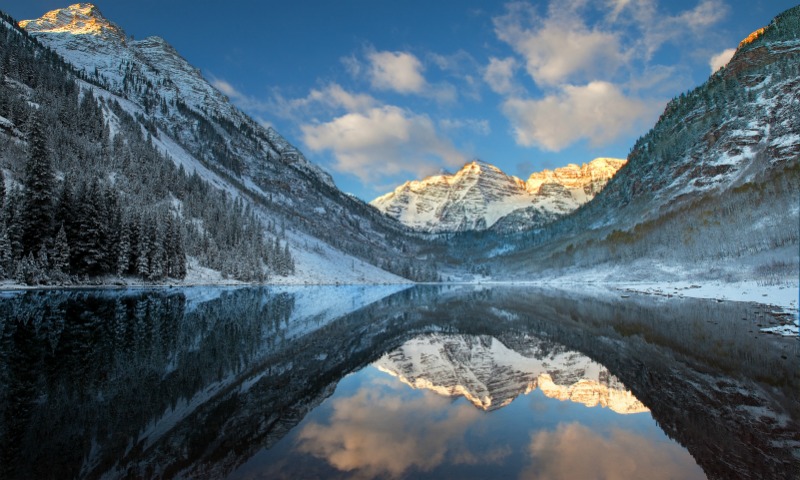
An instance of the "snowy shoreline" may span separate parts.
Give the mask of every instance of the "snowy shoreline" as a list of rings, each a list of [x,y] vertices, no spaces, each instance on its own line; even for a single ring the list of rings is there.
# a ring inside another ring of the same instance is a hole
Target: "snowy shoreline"
[[[692,298],[714,300],[718,302],[746,302],[762,305],[770,309],[773,316],[782,323],[777,326],[761,328],[761,332],[789,337],[800,337],[800,318],[798,307],[798,285],[760,285],[754,281],[748,281],[727,283],[717,281],[711,282],[696,282],[682,281],[672,282],[576,281],[572,279],[556,279],[528,281],[499,281],[482,278],[477,278],[469,281],[418,283],[418,285],[502,286],[534,287],[601,296],[611,296],[626,300],[631,294],[655,296],[666,298]],[[128,290],[132,289],[151,290],[202,287],[232,288],[253,287],[288,287],[353,286],[375,287],[390,285],[414,285],[413,282],[343,282],[320,281],[312,282],[286,277],[278,281],[258,283],[229,280],[212,282],[192,281],[178,281],[167,283],[147,283],[143,282],[123,283],[117,278],[113,282],[99,282],[95,284],[53,285],[30,286],[6,282],[0,283],[0,295],[14,292],[60,290]]]
[[[296,279],[289,277],[276,281],[260,282],[246,282],[235,280],[201,281],[176,281],[164,283],[151,283],[139,281],[125,282],[116,279],[112,282],[85,283],[64,285],[27,285],[10,282],[0,282],[0,291],[69,290],[110,289],[130,289],[135,288],[146,289],[200,287],[244,287],[361,285],[365,286],[398,285],[402,284],[437,285],[530,286],[572,291],[579,290],[586,293],[616,292],[624,297],[626,293],[642,294],[665,297],[709,299],[713,300],[757,303],[779,309],[784,313],[798,313],[798,285],[758,285],[756,281],[733,282],[661,282],[649,281],[633,282],[617,281],[609,282],[562,280],[507,281],[487,279],[447,282],[366,282]]]

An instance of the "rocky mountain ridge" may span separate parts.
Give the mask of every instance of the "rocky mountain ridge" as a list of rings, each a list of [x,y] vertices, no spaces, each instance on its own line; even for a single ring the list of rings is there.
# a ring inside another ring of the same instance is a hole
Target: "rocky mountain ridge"
[[[624,159],[598,158],[580,166],[572,164],[565,167],[534,173],[525,181],[505,173],[491,164],[477,160],[467,164],[455,174],[436,175],[419,181],[409,181],[369,203],[412,229],[436,233],[487,229],[499,223],[501,230],[524,230],[540,226],[573,211],[593,198],[625,163]]]

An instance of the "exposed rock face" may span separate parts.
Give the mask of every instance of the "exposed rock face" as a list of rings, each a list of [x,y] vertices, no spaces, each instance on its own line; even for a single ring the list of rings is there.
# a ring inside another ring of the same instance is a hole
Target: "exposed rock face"
[[[92,3],[78,3],[67,8],[50,11],[37,20],[24,20],[19,23],[21,27],[32,33],[37,32],[65,33],[71,35],[90,35],[104,40],[104,41],[125,44],[126,37],[121,28],[104,18],[97,8]]]
[[[624,164],[626,160],[599,158],[581,166],[573,165],[532,174],[527,181],[506,174],[493,165],[479,161],[473,161],[453,175],[437,175],[418,181],[407,182],[392,192],[375,199],[371,204],[392,217],[417,230],[431,232],[446,232],[487,229],[500,222],[502,230],[522,230],[539,226],[575,209],[593,198]]]
[[[564,401],[568,400],[591,407],[599,405],[621,414],[638,413],[649,411],[605,367],[576,352],[568,351],[545,351],[535,338],[528,339],[531,347],[523,354],[510,349],[493,337],[486,336],[446,335],[433,334],[408,341],[399,348],[385,355],[374,364],[377,368],[396,377],[413,388],[431,390],[443,396],[463,396],[477,407],[489,411],[504,407],[520,395],[529,393],[537,387],[548,397]]]

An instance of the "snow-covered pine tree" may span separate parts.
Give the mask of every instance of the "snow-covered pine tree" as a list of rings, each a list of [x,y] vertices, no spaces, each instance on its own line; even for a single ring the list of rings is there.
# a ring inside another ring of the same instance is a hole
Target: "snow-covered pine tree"
[[[149,260],[151,256],[150,229],[151,225],[145,222],[144,217],[140,217],[140,221],[139,225],[136,252],[136,258],[135,273],[142,278],[148,278],[150,274],[150,264]]]
[[[41,115],[38,111],[33,110],[28,137],[28,148],[29,152],[24,181],[23,240],[23,254],[37,251],[51,238],[55,199],[54,188],[54,177]]]
[[[12,265],[13,265],[12,260],[11,247],[6,226],[0,223],[0,279],[5,278],[9,278],[13,272]]]
[[[286,275],[295,274],[295,264],[290,251],[288,240],[285,244],[283,255],[286,269]]]
[[[7,193],[6,200],[6,205],[7,209],[6,216],[6,231],[8,236],[12,263],[17,261],[23,257],[23,252],[24,218],[23,209],[24,201],[21,189],[17,188],[13,188]]]
[[[68,245],[73,245],[77,238],[80,227],[77,221],[77,199],[73,187],[76,181],[74,176],[68,175],[62,183],[62,187],[56,204],[55,213],[55,217],[56,221],[60,222],[64,229]],[[70,251],[70,267],[64,272],[71,272],[77,265],[75,261],[75,251]]]
[[[68,272],[70,271],[70,252],[65,227],[62,223],[55,238],[51,258],[51,262],[54,273],[54,280],[62,283],[66,280]]]
[[[0,223],[4,223],[5,219],[5,198],[6,194],[5,181],[5,177],[2,168],[0,168]]]
[[[131,256],[131,243],[130,220],[121,220],[120,224],[119,241],[117,250],[116,267],[116,274],[121,277],[130,274]]]
[[[101,216],[104,210],[101,205],[100,187],[96,179],[83,186],[78,196],[79,200],[79,228],[74,248],[78,274],[97,275],[102,273],[106,255],[105,245],[103,245],[104,228]]]

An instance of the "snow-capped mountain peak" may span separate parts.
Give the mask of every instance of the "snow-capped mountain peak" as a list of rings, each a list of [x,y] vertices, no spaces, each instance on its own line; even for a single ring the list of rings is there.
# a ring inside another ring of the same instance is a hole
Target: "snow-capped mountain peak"
[[[626,160],[610,158],[597,158],[586,164],[581,165],[571,164],[564,167],[539,172],[531,174],[526,183],[527,192],[534,193],[539,191],[542,185],[552,183],[563,185],[564,187],[581,189],[588,188],[587,194],[597,194],[605,184],[626,162]]]
[[[67,33],[73,35],[89,35],[99,37],[106,41],[113,41],[125,43],[126,34],[120,27],[106,19],[95,5],[88,3],[78,3],[62,9],[53,10],[44,14],[41,18],[34,20],[22,20],[19,25],[30,32]]]
[[[418,230],[433,232],[481,230],[491,227],[513,213],[513,217],[503,222],[503,228],[516,230],[535,227],[573,210],[594,197],[626,161],[617,159],[599,158],[581,166],[574,165],[532,174],[527,181],[505,173],[494,165],[478,160],[466,164],[455,174],[440,174],[417,181],[408,181],[393,191],[370,202],[375,207],[405,224]]]

